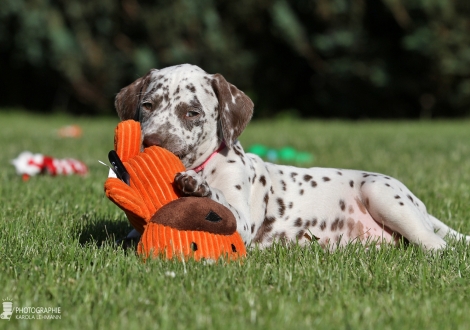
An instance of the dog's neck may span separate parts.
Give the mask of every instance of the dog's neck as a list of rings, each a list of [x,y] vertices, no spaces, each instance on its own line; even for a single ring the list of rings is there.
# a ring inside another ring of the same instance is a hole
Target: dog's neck
[[[214,156],[218,154],[221,150],[225,148],[226,146],[224,142],[222,142],[217,150],[216,150],[201,164],[195,168],[193,170],[197,173],[201,172]]]

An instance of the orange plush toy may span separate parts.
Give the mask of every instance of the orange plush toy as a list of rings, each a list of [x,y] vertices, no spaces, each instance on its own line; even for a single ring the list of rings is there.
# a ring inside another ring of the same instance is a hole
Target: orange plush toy
[[[150,256],[155,257],[159,256],[185,258],[192,257],[196,260],[203,258],[217,259],[222,256],[227,256],[230,260],[246,255],[246,250],[244,244],[236,230],[236,221],[230,210],[208,198],[194,197],[182,197],[173,188],[175,174],[186,170],[180,160],[170,152],[157,146],[146,148],[141,152],[141,134],[140,123],[133,120],[129,120],[119,123],[115,131],[115,150],[125,169],[124,177],[118,178],[108,178],[105,183],[106,196],[124,211],[131,224],[142,235],[136,251],[146,258]]]

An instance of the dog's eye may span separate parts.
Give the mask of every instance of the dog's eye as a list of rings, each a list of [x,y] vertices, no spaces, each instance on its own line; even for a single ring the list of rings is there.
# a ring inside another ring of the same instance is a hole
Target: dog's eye
[[[150,102],[146,102],[142,104],[142,108],[145,110],[150,111],[152,110],[152,104]]]
[[[199,112],[197,111],[189,111],[186,113],[186,117],[195,117],[199,115]]]

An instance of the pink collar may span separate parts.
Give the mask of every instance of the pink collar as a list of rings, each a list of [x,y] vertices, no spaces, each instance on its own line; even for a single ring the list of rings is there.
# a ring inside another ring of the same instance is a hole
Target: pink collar
[[[216,154],[220,153],[221,150],[226,147],[225,143],[223,142],[222,142],[218,149],[211,154],[202,164],[193,169],[196,173],[198,173],[203,170],[208,163]]]

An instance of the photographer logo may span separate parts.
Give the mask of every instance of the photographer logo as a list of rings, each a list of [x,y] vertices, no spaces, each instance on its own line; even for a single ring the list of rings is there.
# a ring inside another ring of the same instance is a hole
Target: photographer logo
[[[13,313],[13,302],[9,300],[12,300],[8,298],[7,299],[3,299],[3,304],[2,302],[3,307],[3,311],[0,315],[0,319],[9,320],[10,320],[11,317]]]
[[[14,319],[33,320],[54,320],[61,319],[61,307],[48,307],[42,306],[36,307],[32,306],[22,307],[13,307],[13,303],[12,299],[7,298],[3,300],[2,306],[4,311],[0,314],[0,320],[9,320],[13,317]]]

